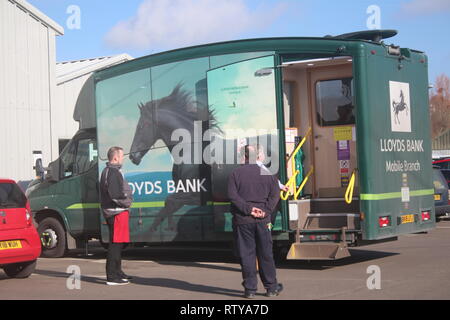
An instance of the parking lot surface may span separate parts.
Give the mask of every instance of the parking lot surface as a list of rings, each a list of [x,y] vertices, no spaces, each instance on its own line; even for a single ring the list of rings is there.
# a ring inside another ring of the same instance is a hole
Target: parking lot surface
[[[105,266],[106,251],[99,247],[92,247],[87,257],[83,250],[71,251],[68,256],[58,259],[39,258],[36,273],[25,279],[9,279],[0,269],[0,300],[19,299],[47,299],[51,300],[66,299],[91,299],[210,300],[243,300],[242,294],[240,266],[230,250],[223,248],[194,249],[184,248],[130,248],[124,251],[123,270],[134,278],[129,285],[113,287],[106,285]],[[285,288],[281,295],[272,299],[300,300],[305,299],[385,299],[389,300],[406,299],[450,299],[450,221],[443,221],[437,224],[437,228],[427,234],[415,234],[400,236],[398,241],[383,243],[351,249],[352,257],[337,261],[286,261],[277,263],[277,274],[279,282],[283,283]],[[267,302],[261,282],[256,299]],[[77,278],[78,271],[81,275],[78,283]]]

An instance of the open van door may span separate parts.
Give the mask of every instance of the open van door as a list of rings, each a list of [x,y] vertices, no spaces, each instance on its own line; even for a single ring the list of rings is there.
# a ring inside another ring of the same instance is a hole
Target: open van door
[[[423,53],[393,46],[385,46],[365,44],[365,54],[355,58],[355,88],[357,108],[357,133],[361,210],[363,215],[361,221],[363,239],[371,240],[387,238],[400,234],[431,230],[434,226],[434,218],[423,220],[424,213],[434,213],[431,156],[431,147],[428,94],[427,57]]]
[[[265,165],[272,173],[277,175],[284,164],[282,157],[284,150],[283,143],[279,143],[280,138],[277,128],[284,126],[278,126],[279,112],[282,108],[278,105],[278,87],[277,82],[280,78],[276,66],[278,57],[273,55],[247,60],[212,69],[207,72],[208,104],[210,111],[214,114],[217,124],[215,140],[224,154],[218,155],[217,148],[215,153],[205,152],[206,156],[211,154],[212,172],[211,177],[216,230],[222,230],[231,231],[231,217],[228,200],[227,191],[228,176],[242,161],[240,154],[241,148],[247,144],[258,143],[264,145],[266,158]],[[277,214],[280,223],[276,224],[275,230],[287,229],[287,213]]]

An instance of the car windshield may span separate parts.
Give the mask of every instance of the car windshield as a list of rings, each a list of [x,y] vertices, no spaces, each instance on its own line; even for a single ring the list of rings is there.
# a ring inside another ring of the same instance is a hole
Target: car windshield
[[[11,208],[25,208],[27,200],[24,194],[16,184],[12,183],[0,183],[0,209]]]

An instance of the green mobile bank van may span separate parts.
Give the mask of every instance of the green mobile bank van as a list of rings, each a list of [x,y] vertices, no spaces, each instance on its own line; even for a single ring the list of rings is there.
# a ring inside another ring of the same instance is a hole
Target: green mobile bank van
[[[273,217],[274,249],[289,259],[337,259],[349,256],[348,247],[395,240],[398,235],[429,231],[435,227],[431,158],[427,57],[423,52],[385,43],[386,39],[396,35],[394,30],[373,30],[320,38],[294,37],[241,40],[196,46],[150,55],[98,71],[92,77],[92,106],[75,110],[81,127],[55,161],[49,164],[47,175],[34,181],[27,191],[41,236],[44,257],[60,257],[69,249],[83,246],[89,238],[108,243],[108,229],[99,208],[99,176],[107,161],[107,150],[112,146],[122,146],[126,155],[123,172],[133,191],[134,200],[130,217],[131,242],[139,246],[164,244],[191,245],[232,242],[230,204],[227,195],[227,176],[241,162],[240,150],[246,143],[259,143],[265,147],[266,166],[290,191],[280,191],[281,200]]]

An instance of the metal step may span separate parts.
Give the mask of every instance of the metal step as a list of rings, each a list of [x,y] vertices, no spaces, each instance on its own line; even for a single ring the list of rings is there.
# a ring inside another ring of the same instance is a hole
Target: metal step
[[[339,229],[345,227],[348,229],[360,229],[360,213],[310,213],[306,215],[306,221],[304,225],[304,229]]]
[[[328,243],[293,243],[287,255],[287,260],[336,260],[351,256],[349,252],[345,243],[338,243],[330,242]]]
[[[360,213],[360,203],[359,198],[353,198],[352,204],[347,204],[343,198],[322,198],[318,199],[311,199],[311,206],[310,213]]]

